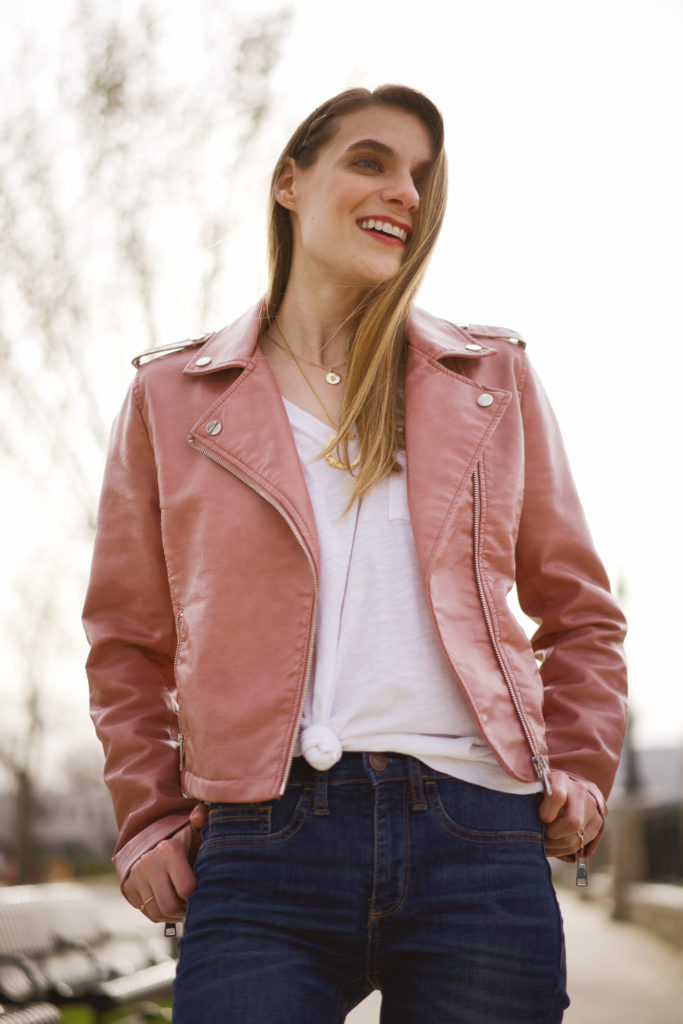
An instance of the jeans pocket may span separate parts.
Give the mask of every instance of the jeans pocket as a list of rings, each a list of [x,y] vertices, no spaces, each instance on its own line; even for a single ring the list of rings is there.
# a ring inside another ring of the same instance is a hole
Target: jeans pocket
[[[300,789],[288,789],[283,796],[275,800],[255,803],[217,803],[210,806],[208,820],[203,830],[202,851],[221,849],[230,846],[268,846],[284,842],[298,831],[305,819],[311,802],[311,793]]]
[[[490,790],[456,779],[445,778],[427,782],[425,788],[428,796],[431,813],[438,823],[448,834],[467,842],[481,844],[526,843],[543,846],[543,827],[536,813],[536,803],[534,795],[524,796]]]

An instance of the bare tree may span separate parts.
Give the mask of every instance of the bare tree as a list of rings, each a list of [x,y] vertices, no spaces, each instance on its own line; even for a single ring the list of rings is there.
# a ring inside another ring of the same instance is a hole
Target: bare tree
[[[12,558],[18,578],[38,574],[47,594],[62,592],[65,577],[82,577],[111,415],[111,379],[123,382],[131,352],[212,324],[228,274],[226,240],[240,213],[238,187],[248,162],[257,160],[260,138],[269,108],[269,81],[289,19],[284,10],[257,18],[242,18],[228,2],[201,0],[192,5],[167,5],[158,0],[140,0],[132,5],[103,6],[82,2],[47,61],[36,39],[26,38],[16,50],[16,60],[5,68],[0,111],[0,431],[1,479],[40,521],[41,553]],[[35,598],[16,586],[1,631],[3,647],[15,649],[19,675],[9,678],[6,659],[0,679],[6,707],[14,705],[23,724],[15,735],[0,734],[0,763],[12,772],[25,805],[44,727],[45,692],[35,681],[51,669],[48,657],[36,676],[34,632],[14,628],[19,620],[42,632],[42,649],[69,645],[78,616],[38,609]]]
[[[35,875],[37,856],[34,828],[37,794],[36,781],[42,759],[48,711],[48,705],[45,699],[46,673],[45,668],[50,662],[50,654],[47,649],[50,638],[59,634],[54,630],[56,609],[51,591],[42,589],[40,580],[30,577],[21,581],[17,588],[17,600],[21,607],[32,609],[33,614],[29,619],[18,617],[13,624],[13,647],[16,652],[21,652],[21,686],[12,707],[5,706],[2,743],[0,747],[0,763],[13,781],[15,797],[12,823],[19,882],[30,882]],[[14,672],[13,658],[7,658],[5,671]],[[41,628],[36,630],[35,623],[41,623]]]

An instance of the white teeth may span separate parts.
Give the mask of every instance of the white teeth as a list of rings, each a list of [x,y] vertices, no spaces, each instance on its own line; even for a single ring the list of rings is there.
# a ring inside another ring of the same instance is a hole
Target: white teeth
[[[371,219],[361,221],[361,228],[364,230],[376,230],[393,237],[396,237],[405,243],[407,240],[408,234],[406,230],[397,225],[393,225],[388,222],[383,222],[379,220]]]

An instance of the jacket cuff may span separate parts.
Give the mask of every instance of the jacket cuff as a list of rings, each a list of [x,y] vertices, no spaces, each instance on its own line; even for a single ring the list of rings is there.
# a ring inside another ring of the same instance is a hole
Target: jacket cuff
[[[112,859],[115,868],[119,876],[122,887],[133,866],[143,855],[156,846],[163,840],[169,838],[189,823],[189,814],[193,807],[189,807],[186,814],[176,814],[168,816],[155,822],[139,833],[121,848],[117,848]]]

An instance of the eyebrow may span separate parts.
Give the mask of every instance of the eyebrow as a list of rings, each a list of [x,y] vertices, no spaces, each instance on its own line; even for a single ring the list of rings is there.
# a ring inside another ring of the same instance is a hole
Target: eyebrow
[[[347,148],[346,153],[352,153],[356,151],[371,149],[380,154],[390,158],[396,157],[393,149],[384,143],[374,139],[368,138],[350,144]],[[417,165],[416,170],[422,171],[428,169],[434,161],[430,160],[422,161]]]
[[[347,148],[347,152],[371,148],[385,156],[393,157],[395,155],[393,150],[385,144],[377,140],[371,139],[364,139],[353,143]]]

